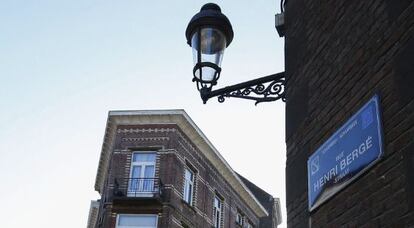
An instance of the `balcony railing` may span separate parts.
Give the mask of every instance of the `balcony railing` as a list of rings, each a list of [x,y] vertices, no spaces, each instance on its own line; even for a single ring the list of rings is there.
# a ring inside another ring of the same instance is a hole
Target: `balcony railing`
[[[161,195],[161,190],[162,186],[161,182],[159,178],[116,178],[114,182],[114,196],[123,197],[155,197]]]

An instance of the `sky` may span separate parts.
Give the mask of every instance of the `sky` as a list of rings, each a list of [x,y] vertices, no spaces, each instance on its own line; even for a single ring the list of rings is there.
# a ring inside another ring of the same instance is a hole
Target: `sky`
[[[286,227],[285,191],[285,104],[280,101],[255,105],[253,101],[229,98],[223,103],[218,103],[214,98],[203,104],[192,78],[192,52],[186,41],[184,33],[188,22],[206,1],[83,0],[1,0],[0,5],[0,117],[2,123],[0,129],[0,192],[2,227],[13,228],[27,227],[38,228],[58,227],[63,228],[86,227],[90,201],[99,198],[99,194],[93,190],[108,112],[115,110],[184,109],[232,167],[236,171],[282,201],[283,223],[281,227]],[[212,1],[218,3],[231,22],[235,33],[233,41],[224,54],[221,77],[217,88],[284,71],[284,39],[279,37],[274,26],[274,15],[279,12],[279,1],[262,0]]]

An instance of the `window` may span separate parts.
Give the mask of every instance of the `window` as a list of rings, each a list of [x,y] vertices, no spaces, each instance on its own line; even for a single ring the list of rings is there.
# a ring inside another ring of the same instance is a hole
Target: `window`
[[[131,164],[130,178],[128,190],[128,196],[136,196],[142,193],[150,193],[154,192],[154,185],[155,167],[156,153],[148,152],[137,152],[133,154]]]
[[[240,226],[241,228],[243,225],[243,215],[239,212],[237,212],[236,217],[236,224]]]
[[[237,227],[248,228],[252,228],[254,227],[251,222],[248,218],[248,217],[243,214],[240,210],[237,210],[236,217],[236,221]]]
[[[251,222],[249,221],[247,221],[245,227],[246,228],[253,228],[253,226]]]
[[[119,214],[117,218],[116,227],[117,228],[156,228],[157,226],[157,219],[158,221],[157,215],[141,215],[123,214]]]
[[[220,197],[216,195],[214,198],[213,216],[213,218],[214,228],[222,228],[223,224],[223,201]]]
[[[193,205],[194,185],[194,180],[195,180],[193,171],[187,168],[185,169],[184,180],[184,193],[183,195],[184,201],[191,205]]]

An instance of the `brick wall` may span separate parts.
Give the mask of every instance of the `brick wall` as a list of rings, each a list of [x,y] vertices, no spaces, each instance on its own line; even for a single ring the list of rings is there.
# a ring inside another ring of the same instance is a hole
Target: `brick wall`
[[[287,147],[286,180],[288,227],[407,227],[414,226],[414,183],[414,67],[414,2],[410,0],[334,0],[288,0],[286,8],[286,40],[285,52],[287,87],[286,120],[286,139]],[[310,214],[307,207],[307,175],[306,164],[308,157],[366,102],[376,93],[380,93],[384,134],[385,154],[382,160],[359,178]]]
[[[181,227],[181,221],[192,227],[203,228],[212,228],[213,202],[216,190],[224,199],[224,228],[236,228],[236,213],[239,208],[255,225],[255,227],[259,227],[259,219],[228,184],[217,170],[202,154],[182,132],[177,125],[173,124],[160,125],[155,124],[151,125],[118,126],[109,173],[108,180],[103,198],[108,198],[106,207],[105,216],[111,215],[111,218],[106,218],[104,227],[115,228],[116,213],[159,213],[159,227]],[[157,157],[156,178],[160,178],[164,186],[163,195],[162,209],[143,207],[139,205],[127,206],[112,205],[112,195],[115,178],[129,178],[132,152],[137,150],[156,151]],[[184,170],[188,165],[196,171],[196,192],[193,207],[183,202]]]

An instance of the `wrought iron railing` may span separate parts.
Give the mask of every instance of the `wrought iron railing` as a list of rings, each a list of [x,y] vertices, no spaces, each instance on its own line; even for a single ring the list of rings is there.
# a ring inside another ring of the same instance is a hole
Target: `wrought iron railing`
[[[114,181],[114,196],[135,197],[155,197],[160,195],[161,193],[162,184],[159,178],[116,178]]]

